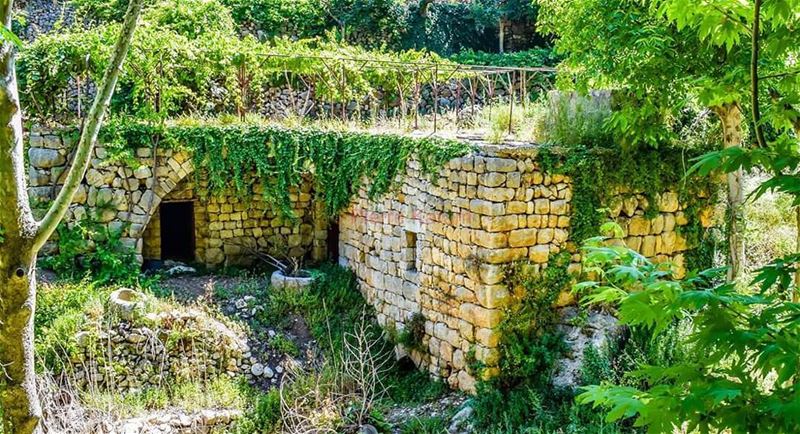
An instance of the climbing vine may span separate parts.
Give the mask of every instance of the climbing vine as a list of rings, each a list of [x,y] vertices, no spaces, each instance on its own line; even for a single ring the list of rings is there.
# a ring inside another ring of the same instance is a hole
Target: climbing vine
[[[717,187],[715,180],[709,178],[687,179],[686,172],[692,163],[692,159],[702,154],[702,150],[690,150],[668,147],[627,150],[619,146],[597,145],[577,145],[564,148],[553,145],[543,145],[540,152],[540,162],[545,172],[562,174],[570,177],[572,184],[572,194],[571,239],[576,242],[598,235],[598,228],[608,219],[607,212],[600,208],[615,196],[623,198],[627,195],[642,194],[647,200],[646,217],[652,218],[658,215],[657,195],[671,189],[676,189],[689,223],[680,229],[690,245],[700,248],[703,259],[693,257],[688,259],[706,262],[703,245],[707,233],[700,224],[699,213],[715,204]]]
[[[294,218],[290,193],[292,187],[299,186],[304,179],[310,179],[329,216],[334,216],[349,203],[353,195],[369,179],[368,195],[372,199],[389,191],[395,184],[397,175],[404,173],[407,163],[412,157],[417,159],[422,173],[431,176],[450,159],[467,154],[472,148],[466,143],[438,138],[413,138],[396,135],[305,129],[290,129],[273,126],[245,125],[218,125],[206,124],[165,126],[114,122],[105,130],[103,139],[120,152],[140,147],[152,147],[155,142],[162,148],[183,148],[191,151],[197,175],[205,177],[211,194],[233,190],[241,197],[246,198],[251,196],[255,181],[259,181],[263,189],[263,199],[286,217]]]

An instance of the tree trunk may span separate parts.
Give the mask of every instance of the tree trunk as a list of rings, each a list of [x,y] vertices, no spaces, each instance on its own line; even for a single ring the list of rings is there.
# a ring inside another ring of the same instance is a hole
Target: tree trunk
[[[498,50],[499,48],[499,53],[504,53],[505,41],[505,20],[501,17],[499,20],[498,39],[499,43]]]
[[[743,179],[743,172],[741,168],[726,175],[728,189],[727,196],[728,208],[727,213],[728,247],[727,258],[728,272],[727,277],[730,282],[738,277],[744,266],[744,242],[743,238],[744,226],[743,206],[744,202]],[[743,141],[742,120],[742,112],[738,104],[732,103],[712,108],[721,120],[723,133],[723,144],[725,148],[741,146]]]
[[[4,409],[3,425],[5,434],[33,433],[41,417],[41,411],[36,392],[33,351],[33,314],[35,310],[35,255],[32,242],[37,230],[37,226],[30,210],[25,179],[25,165],[22,140],[22,123],[15,70],[15,47],[6,41],[0,48],[0,149],[0,226],[5,234],[0,242],[0,403]],[[12,5],[10,0],[0,0],[0,24],[10,27]]]
[[[0,297],[2,301],[0,313],[3,323],[0,329],[0,363],[3,367],[0,372],[4,377],[1,405],[4,413],[3,427],[5,432],[14,434],[34,432],[41,417],[41,410],[36,391],[34,365],[33,318],[35,310],[35,258],[30,242],[21,240],[11,243],[6,240],[2,250],[14,254],[0,256]]]
[[[74,160],[63,187],[42,221],[36,222],[30,210],[25,174],[26,170],[23,148],[22,120],[15,69],[15,49],[9,41],[0,43],[0,225],[2,231],[0,237],[0,404],[3,410],[3,432],[7,434],[29,434],[36,431],[42,414],[37,395],[34,359],[34,320],[36,293],[35,267],[37,252],[50,236],[66,212],[74,194],[83,178],[105,113],[113,93],[123,60],[126,56],[141,9],[143,0],[131,0],[107,70],[83,129]],[[12,0],[0,0],[0,25],[11,27]]]

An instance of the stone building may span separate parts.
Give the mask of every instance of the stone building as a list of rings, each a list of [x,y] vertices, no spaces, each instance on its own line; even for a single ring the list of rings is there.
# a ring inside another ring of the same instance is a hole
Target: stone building
[[[189,152],[164,149],[139,148],[134,151],[134,161],[109,159],[109,150],[101,144],[95,149],[90,166],[66,216],[67,222],[76,222],[88,217],[121,232],[122,242],[135,250],[139,260],[176,260],[202,263],[210,267],[252,264],[254,251],[266,251],[277,256],[288,255],[320,260],[327,255],[327,219],[312,200],[311,182],[306,182],[290,191],[295,221],[284,217],[264,202],[260,184],[253,185],[251,196],[243,198],[236,193],[210,194],[206,182],[193,175],[194,167]],[[31,132],[29,143],[29,191],[34,205],[52,200],[65,177],[65,168],[70,157],[72,135],[59,132]],[[44,252],[57,248],[53,239]]]
[[[484,145],[474,154],[452,160],[432,182],[421,175],[413,160],[397,191],[375,201],[369,201],[365,188],[339,217],[339,262],[355,271],[367,298],[376,309],[381,325],[402,329],[409,319],[420,313],[425,320],[425,336],[422,340],[423,351],[410,351],[410,357],[434,375],[446,379],[451,386],[470,391],[474,390],[475,380],[467,368],[469,352],[488,367],[488,374],[498,363],[499,325],[503,317],[503,307],[514,300],[504,281],[503,266],[518,260],[529,260],[537,267],[545,267],[551,255],[565,250],[573,252],[573,269],[578,270],[580,257],[569,243],[572,189],[569,179],[561,175],[543,172],[537,163],[537,146],[498,146]],[[678,229],[688,223],[677,193],[668,190],[658,196],[658,215],[651,219],[646,218],[647,199],[643,195],[629,194],[613,198],[608,206],[626,232],[626,245],[657,261],[672,260],[682,274],[687,242]],[[559,303],[569,304],[571,299],[564,294]]]
[[[264,202],[257,183],[248,201],[234,194],[210,195],[202,178],[195,176],[191,157],[186,151],[135,149],[135,161],[115,162],[101,144],[69,212],[68,221],[78,220],[90,213],[100,221],[122,231],[124,242],[135,249],[140,259],[177,259],[195,261],[214,267],[251,262],[255,250],[289,254],[319,260],[333,256],[355,272],[364,294],[376,310],[381,325],[399,330],[413,317],[424,318],[424,335],[420,348],[408,354],[415,362],[454,387],[469,391],[474,389],[475,380],[466,367],[469,353],[490,368],[498,366],[498,328],[503,316],[503,307],[514,300],[504,283],[503,266],[517,260],[529,260],[537,267],[544,267],[552,255],[565,249],[573,253],[573,268],[579,267],[579,258],[569,240],[572,193],[570,178],[542,171],[537,161],[537,147],[480,145],[473,154],[452,160],[432,178],[422,174],[415,160],[409,161],[406,172],[398,177],[396,189],[380,198],[370,201],[368,180],[337,219],[330,222],[314,198],[313,183],[308,179],[290,192],[296,220],[282,218]],[[672,260],[681,270],[688,245],[679,228],[689,223],[675,192],[665,191],[658,195],[657,216],[646,218],[647,198],[634,192],[612,199],[607,206],[626,231],[626,243],[646,256],[660,261]],[[52,199],[63,176],[71,144],[59,134],[31,133],[29,151],[31,196],[40,201]]]

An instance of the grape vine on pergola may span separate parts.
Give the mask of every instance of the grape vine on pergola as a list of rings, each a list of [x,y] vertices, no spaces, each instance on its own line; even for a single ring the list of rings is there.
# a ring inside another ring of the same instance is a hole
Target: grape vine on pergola
[[[512,116],[516,100],[524,106],[528,101],[531,83],[543,91],[547,90],[546,85],[535,81],[539,76],[554,74],[556,70],[551,67],[500,67],[426,61],[407,62],[351,57],[334,57],[270,53],[260,55],[260,66],[273,69],[275,74],[283,75],[292,92],[290,74],[294,75],[305,87],[308,96],[321,83],[328,91],[327,95],[331,102],[339,102],[341,120],[348,120],[346,103],[369,95],[358,95],[358,88],[348,76],[348,71],[360,72],[368,68],[394,76],[392,89],[382,88],[386,92],[396,92],[400,114],[408,114],[408,102],[419,108],[421,101],[421,89],[427,85],[431,87],[433,107],[432,116],[434,133],[438,128],[440,85],[452,81],[456,88],[456,102],[455,107],[456,117],[459,118],[465,98],[469,100],[470,114],[474,115],[480,102],[486,105],[503,100],[507,101]],[[312,71],[299,71],[290,67],[304,62],[315,62],[323,66]],[[247,66],[244,62],[240,66],[239,82],[247,86]],[[414,130],[419,128],[419,109],[413,110]],[[506,91],[506,96],[502,97],[494,92],[499,82]],[[278,64],[283,68],[274,68],[276,59]]]

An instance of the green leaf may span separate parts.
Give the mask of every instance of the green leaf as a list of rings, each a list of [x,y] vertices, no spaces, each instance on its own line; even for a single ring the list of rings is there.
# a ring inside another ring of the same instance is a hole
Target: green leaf
[[[3,40],[8,41],[14,44],[17,48],[21,48],[23,45],[22,41],[8,28],[4,26],[0,26],[0,36]]]

